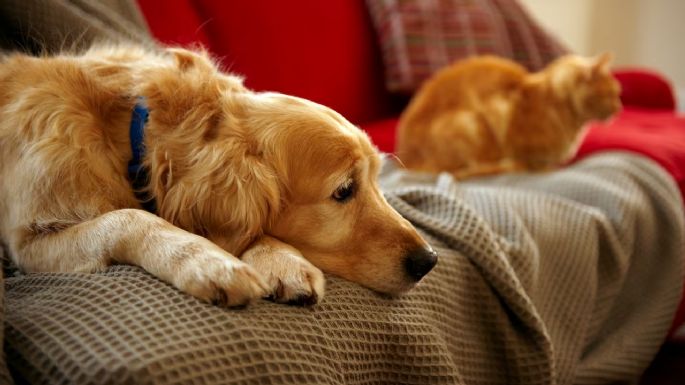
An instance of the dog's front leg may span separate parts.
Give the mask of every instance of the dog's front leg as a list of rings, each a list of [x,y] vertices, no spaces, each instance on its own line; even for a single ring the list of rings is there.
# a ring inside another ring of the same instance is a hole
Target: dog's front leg
[[[270,236],[263,236],[255,242],[242,254],[241,259],[260,273],[266,280],[268,285],[271,289],[271,297],[275,302],[299,305],[313,305],[322,299],[324,294],[325,279],[323,273],[316,267],[303,257],[297,249]]]
[[[90,272],[100,270],[114,263],[124,263],[140,266],[157,277],[172,284],[181,290],[205,301],[231,306],[238,306],[268,295],[268,287],[261,276],[246,264],[203,237],[187,232],[148,212],[135,209],[123,209],[105,213],[96,218],[53,231],[30,231],[14,243],[13,252],[20,267],[29,272]]]

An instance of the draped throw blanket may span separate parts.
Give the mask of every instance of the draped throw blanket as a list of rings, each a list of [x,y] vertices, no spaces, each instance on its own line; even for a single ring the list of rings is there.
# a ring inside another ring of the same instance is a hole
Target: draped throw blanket
[[[654,355],[667,332],[681,292],[683,273],[683,211],[678,191],[668,175],[651,161],[631,154],[612,153],[595,156],[561,171],[536,175],[510,175],[457,184],[448,175],[434,176],[405,172],[386,161],[381,180],[390,203],[421,230],[441,256],[437,266],[416,289],[400,298],[388,298],[346,281],[328,276],[327,295],[321,304],[308,309],[260,302],[244,310],[229,310],[201,303],[135,267],[117,266],[98,274],[36,274],[5,277],[4,310],[6,365],[19,383],[47,383],[237,384],[242,383],[325,384],[571,384],[624,382],[636,379]]]

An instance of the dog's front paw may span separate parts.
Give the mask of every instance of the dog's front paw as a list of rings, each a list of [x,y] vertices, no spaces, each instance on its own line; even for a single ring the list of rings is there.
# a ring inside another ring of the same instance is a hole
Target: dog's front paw
[[[325,279],[322,272],[303,257],[299,251],[290,246],[272,238],[267,238],[254,245],[243,254],[241,259],[255,269],[265,278],[270,290],[269,298],[276,302],[294,305],[313,305],[320,301],[324,294]]]
[[[262,298],[270,293],[270,288],[259,274],[250,266],[212,244],[207,247],[193,247],[179,268],[176,282],[180,289],[204,301],[230,307],[247,305],[253,300]]]

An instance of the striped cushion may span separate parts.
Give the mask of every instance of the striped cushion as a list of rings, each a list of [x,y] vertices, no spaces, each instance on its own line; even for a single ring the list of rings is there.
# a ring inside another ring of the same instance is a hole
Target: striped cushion
[[[478,54],[492,54],[514,59],[531,70],[539,69],[558,56],[568,51],[534,21],[516,0],[366,0],[379,37],[386,69],[386,80],[389,90],[409,93],[414,92],[424,80],[437,70],[459,59]]]

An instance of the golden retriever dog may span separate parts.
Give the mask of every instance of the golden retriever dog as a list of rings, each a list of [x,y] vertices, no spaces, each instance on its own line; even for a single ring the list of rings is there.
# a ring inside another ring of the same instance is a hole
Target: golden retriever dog
[[[313,304],[325,294],[323,270],[384,293],[399,294],[412,288],[435,264],[438,257],[407,220],[403,219],[385,200],[376,182],[381,159],[365,134],[331,109],[296,97],[273,93],[256,93],[243,86],[241,78],[221,72],[206,53],[174,48],[155,53],[135,46],[95,47],[82,54],[35,58],[17,53],[0,60],[0,235],[14,263],[25,272],[97,272],[113,264],[133,264],[201,300],[231,306],[244,305],[257,298],[270,297],[280,303]],[[141,192],[128,179],[128,165],[136,150],[144,149],[140,167],[147,174]],[[141,105],[149,116],[143,126],[144,140],[135,148],[130,128]],[[157,204],[154,213],[141,209],[152,200]]]

